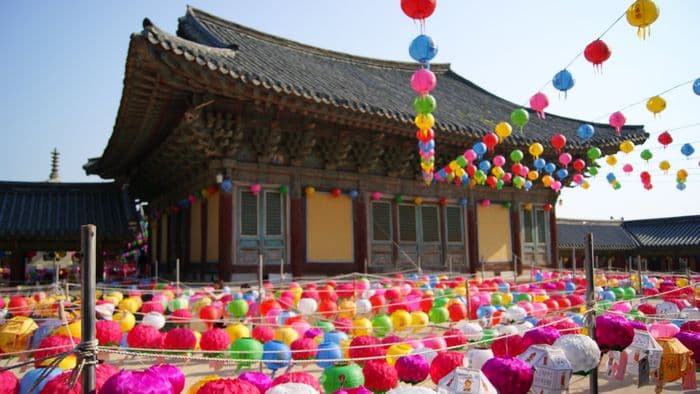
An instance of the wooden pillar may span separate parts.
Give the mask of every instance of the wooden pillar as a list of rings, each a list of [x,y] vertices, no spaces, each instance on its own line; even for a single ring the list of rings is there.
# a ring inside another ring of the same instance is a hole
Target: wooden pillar
[[[440,234],[441,246],[442,254],[443,266],[445,270],[452,270],[448,261],[450,257],[449,256],[448,240],[447,239],[448,236],[447,231],[447,220],[446,209],[445,205],[439,204],[439,218],[440,229],[439,227]]]
[[[290,240],[290,257],[291,269],[294,276],[300,276],[304,275],[304,267],[306,264],[305,258],[306,252],[306,232],[304,226],[304,203],[301,194],[295,192],[290,195],[289,201],[290,205],[290,229],[291,233],[289,238]]]
[[[392,260],[394,267],[398,266],[400,252],[399,248],[400,240],[399,215],[399,204],[394,200],[392,200],[391,204],[392,216],[391,214],[392,222],[391,224],[392,228],[392,240],[393,244],[392,251]]]
[[[557,231],[556,212],[556,208],[554,203],[549,213],[549,219],[550,223],[549,227],[550,237],[550,246],[551,254],[550,252],[551,259],[549,262],[550,267],[556,267],[559,257],[558,248]]]
[[[513,204],[510,209],[511,215],[511,220],[512,252],[515,257],[513,258],[517,260],[517,274],[520,275],[522,274],[523,266],[522,254],[521,235],[520,208],[520,204]]]
[[[12,250],[12,255],[10,261],[10,282],[13,284],[24,284],[25,280],[25,253],[27,252],[18,245]]]
[[[469,262],[469,272],[473,274],[479,270],[480,264],[478,257],[478,238],[476,220],[476,207],[471,198],[467,207],[467,219],[469,231],[468,234]]]
[[[205,270],[208,260],[207,253],[208,225],[208,202],[206,198],[202,198],[201,203],[201,217],[200,221],[201,225],[201,229],[200,233],[201,239],[201,251],[199,279],[204,280],[205,274]]]
[[[186,279],[184,280],[191,280],[190,259],[191,240],[190,238],[191,216],[192,205],[189,205],[187,209],[182,211],[182,227],[183,251],[182,258],[183,264],[181,267],[182,272],[180,273],[181,277]],[[183,277],[183,273],[185,274]]]
[[[232,263],[232,244],[233,204],[231,193],[220,190],[219,195],[220,200],[219,205],[219,261],[218,265],[219,279],[225,281],[231,281]]]
[[[365,266],[365,261],[369,265],[367,261],[368,255],[368,245],[367,204],[365,200],[358,198],[354,200],[355,207],[354,212],[354,226],[355,248],[355,272],[366,272],[369,268]]]

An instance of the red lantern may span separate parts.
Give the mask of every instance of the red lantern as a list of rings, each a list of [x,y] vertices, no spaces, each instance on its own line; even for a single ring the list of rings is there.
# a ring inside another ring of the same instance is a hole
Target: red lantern
[[[486,182],[491,188],[495,188],[497,184],[498,180],[495,176],[491,175],[489,177],[488,175]]]
[[[222,310],[212,305],[208,305],[201,309],[199,313],[199,318],[204,321],[205,321],[208,327],[212,328],[215,322],[222,318],[223,314]]]
[[[401,0],[401,7],[404,13],[411,18],[416,19],[423,19],[427,18],[432,15],[435,9],[436,5],[436,0]]]
[[[482,138],[482,142],[486,145],[489,151],[493,151],[495,146],[499,143],[499,138],[497,134],[493,133],[488,133]]]
[[[445,206],[447,205],[447,201],[445,197],[441,197],[439,201],[440,206]]]
[[[611,52],[608,46],[601,40],[599,39],[594,41],[587,45],[584,51],[584,57],[595,66],[601,67],[602,63],[610,58]]]
[[[549,203],[544,205],[544,210],[548,212],[552,210],[553,207],[551,203],[550,205]]]
[[[420,129],[416,131],[416,136],[419,141],[424,142],[428,142],[434,139],[434,132],[432,129],[428,129],[425,133],[421,130]]]
[[[586,163],[581,159],[577,159],[572,163],[573,167],[576,171],[580,173],[585,169]]]
[[[560,153],[562,148],[564,147],[567,141],[565,136],[561,134],[556,134],[551,138],[550,142],[552,146],[556,149],[558,153]]]
[[[665,132],[659,135],[657,139],[659,143],[661,143],[664,147],[665,148],[674,141],[672,137],[668,131],[665,131]]]
[[[521,174],[523,166],[519,163],[514,163],[511,167],[512,173],[515,174]]]
[[[342,191],[338,188],[333,188],[331,192],[332,196],[336,198],[340,196],[342,193]]]

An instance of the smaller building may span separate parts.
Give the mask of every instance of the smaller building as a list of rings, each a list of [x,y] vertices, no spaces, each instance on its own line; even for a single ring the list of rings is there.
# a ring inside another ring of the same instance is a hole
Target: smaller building
[[[601,268],[625,269],[631,266],[633,258],[639,256],[644,267],[649,270],[666,272],[675,271],[684,271],[686,267],[695,272],[700,266],[700,215],[627,221],[619,220],[597,220],[557,219],[557,235],[559,254],[563,267],[572,268],[574,260],[578,268],[583,267],[585,235],[592,232],[597,266]]]

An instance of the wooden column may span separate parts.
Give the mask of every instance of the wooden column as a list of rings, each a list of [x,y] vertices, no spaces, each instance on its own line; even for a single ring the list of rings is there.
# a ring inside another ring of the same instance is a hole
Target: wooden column
[[[523,265],[522,256],[521,234],[520,211],[520,205],[516,203],[515,205],[511,207],[511,216],[512,252],[517,258],[517,270],[518,276],[522,274]]]
[[[550,254],[551,258],[549,263],[550,267],[556,267],[557,262],[559,257],[558,250],[557,230],[556,213],[556,208],[554,203],[549,213],[550,224],[549,228],[550,232],[550,248],[551,252]]]
[[[440,226],[439,230],[441,243],[443,266],[446,270],[450,269],[449,256],[449,252],[447,236],[447,225],[446,206],[439,204],[439,222]]]
[[[25,253],[27,252],[18,245],[12,250],[12,255],[10,261],[10,282],[13,284],[23,284],[25,281]]]
[[[199,279],[204,281],[205,273],[205,269],[208,261],[207,256],[208,222],[208,202],[206,198],[202,198],[201,203],[201,217],[200,221],[201,225],[201,229],[200,233],[201,239],[201,251]]]
[[[467,219],[469,231],[468,234],[469,263],[469,272],[476,273],[480,267],[480,264],[478,256],[478,231],[476,223],[476,207],[471,198],[467,207]]]
[[[232,265],[232,232],[233,216],[232,193],[219,190],[219,196],[220,200],[219,207],[219,261],[218,265],[219,279],[226,281],[231,281]]]
[[[190,267],[190,256],[191,242],[190,238],[191,216],[192,205],[189,205],[188,208],[182,211],[182,230],[183,248],[182,259],[183,265],[181,265],[181,278],[185,278],[185,280],[191,280],[192,273]],[[184,276],[182,275],[184,272]]]
[[[400,240],[399,215],[399,203],[392,199],[391,203],[392,217],[392,221],[391,225],[393,230],[392,231],[393,242],[392,253],[392,260],[394,267],[398,266],[400,250],[399,251]]]
[[[306,232],[304,226],[304,203],[300,193],[292,193],[289,198],[290,206],[290,229],[291,233],[289,238],[291,242],[290,247],[290,255],[291,269],[294,276],[300,276],[304,275],[304,268],[306,264],[305,258],[306,252]]]
[[[368,267],[365,267],[365,263],[368,257],[368,241],[367,237],[368,233],[367,216],[367,203],[363,200],[357,197],[354,201],[355,206],[354,213],[354,226],[355,248],[355,259],[356,265],[355,272],[364,272],[368,270]]]

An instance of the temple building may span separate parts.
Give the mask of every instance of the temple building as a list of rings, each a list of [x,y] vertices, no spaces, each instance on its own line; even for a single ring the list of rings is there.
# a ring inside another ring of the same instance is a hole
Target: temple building
[[[353,272],[390,272],[419,267],[425,271],[507,269],[514,264],[556,265],[558,257],[555,207],[558,193],[537,182],[530,192],[507,185],[500,189],[438,183],[426,187],[421,180],[411,104],[415,96],[408,83],[418,64],[365,58],[314,47],[256,31],[190,7],[180,19],[176,36],[165,32],[146,19],[141,32],[132,34],[126,61],[123,93],[113,133],[101,157],[90,159],[84,170],[125,186],[133,197],[149,202],[151,255],[164,272],[172,272],[179,259],[182,278],[231,280],[234,273],[256,273],[261,258],[268,274],[284,270],[296,275]],[[438,79],[435,135],[437,168],[454,160],[519,106],[493,95],[451,70],[448,64],[430,65]],[[556,131],[568,138],[567,149],[575,158],[586,158],[586,150],[595,145],[605,154],[616,152],[623,139],[641,145],[648,136],[641,126],[626,126],[618,136],[608,124],[594,124],[597,133],[585,142],[575,134],[582,121],[547,114],[544,120],[530,112],[530,122],[495,148],[506,157],[512,149],[526,150],[534,141],[546,146],[544,158],[554,162],[557,155],[548,142]]]

